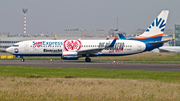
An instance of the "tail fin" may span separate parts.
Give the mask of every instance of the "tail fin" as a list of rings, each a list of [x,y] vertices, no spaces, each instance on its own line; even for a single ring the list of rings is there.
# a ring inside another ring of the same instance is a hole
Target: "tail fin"
[[[138,40],[144,39],[145,42],[145,40],[148,41],[155,41],[153,42],[157,41],[161,41],[165,28],[166,22],[168,17],[169,11],[167,10],[163,10],[157,17],[153,22],[147,29],[143,34],[137,37],[133,37],[133,39],[140,39]]]

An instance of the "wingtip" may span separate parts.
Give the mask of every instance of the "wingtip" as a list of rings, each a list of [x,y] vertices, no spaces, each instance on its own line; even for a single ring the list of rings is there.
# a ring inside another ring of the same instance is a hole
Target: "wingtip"
[[[117,35],[115,39],[117,40],[118,36]]]

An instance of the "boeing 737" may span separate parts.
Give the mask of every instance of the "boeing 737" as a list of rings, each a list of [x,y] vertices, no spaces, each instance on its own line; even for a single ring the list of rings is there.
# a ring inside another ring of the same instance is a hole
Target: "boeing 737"
[[[86,57],[85,60],[87,62],[91,62],[91,61],[90,57],[101,56],[121,56],[134,54],[141,53],[146,51],[150,51],[156,48],[163,46],[164,42],[166,42],[170,40],[166,40],[162,41],[162,38],[166,23],[169,11],[167,10],[163,10],[152,23],[142,35],[124,40],[117,40],[117,36],[114,40],[72,40],[68,39],[64,40],[34,40],[24,41],[17,43],[10,47],[6,49],[6,51],[18,57],[22,58],[21,62],[25,62],[24,56],[61,56],[62,59],[72,60],[77,59],[81,57]]]

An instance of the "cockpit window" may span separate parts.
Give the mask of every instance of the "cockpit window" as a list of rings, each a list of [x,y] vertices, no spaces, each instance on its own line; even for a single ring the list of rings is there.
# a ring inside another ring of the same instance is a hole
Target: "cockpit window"
[[[11,45],[14,47],[18,47],[20,45]]]

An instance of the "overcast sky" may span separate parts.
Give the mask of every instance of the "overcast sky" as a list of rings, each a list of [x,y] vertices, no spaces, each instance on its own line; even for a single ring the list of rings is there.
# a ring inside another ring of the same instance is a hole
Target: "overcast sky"
[[[166,29],[174,29],[174,24],[180,24],[180,0],[0,0],[0,32],[9,32],[12,34],[23,34],[24,26],[23,28],[24,18],[23,20],[24,15],[21,8],[28,8],[27,15],[27,34],[33,35],[36,34],[40,34],[44,33],[45,34],[54,32],[55,30],[74,29],[76,28],[84,30],[85,29],[89,30],[96,29],[102,29],[106,30],[113,29],[117,28],[117,16],[119,19],[119,30],[127,33],[128,34],[132,34],[135,30],[139,29],[146,29],[163,9],[170,11],[168,20],[167,21]]]

